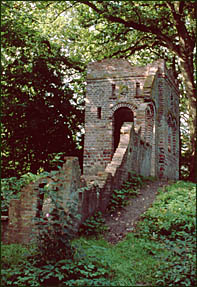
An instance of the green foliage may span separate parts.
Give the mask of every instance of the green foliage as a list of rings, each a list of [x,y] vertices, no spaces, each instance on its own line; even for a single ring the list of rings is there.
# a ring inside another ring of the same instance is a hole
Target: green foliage
[[[2,286],[78,286],[109,286],[108,276],[109,270],[108,265],[101,262],[97,263],[96,259],[87,262],[85,256],[81,256],[83,250],[77,250],[77,246],[72,244],[72,240],[76,235],[79,217],[78,214],[78,203],[75,197],[69,197],[66,202],[62,200],[61,193],[63,190],[62,184],[63,176],[60,171],[54,171],[50,173],[51,178],[56,177],[56,181],[41,185],[39,190],[39,194],[51,199],[52,203],[46,218],[40,210],[35,219],[36,240],[31,253],[26,247],[18,245],[13,245],[9,250],[9,246],[3,246],[2,250],[3,254]],[[43,178],[43,183],[46,181]],[[11,256],[7,258],[10,254]]]
[[[85,238],[82,237],[74,241],[83,249],[86,256],[87,260],[93,260],[93,258],[96,258],[98,262],[103,262],[110,266],[110,282],[108,286],[137,286],[137,283],[140,282],[148,283],[152,275],[153,269],[155,265],[155,261],[150,255],[149,257],[148,251],[144,247],[146,242],[143,238],[142,240],[134,237],[131,232],[124,240],[115,245],[110,244],[103,239]],[[149,286],[156,286],[153,284],[149,284]]]
[[[38,232],[39,230],[37,241],[39,256],[43,262],[55,262],[62,259],[67,258],[72,258],[74,251],[71,245],[71,240],[74,236],[74,231],[73,222],[69,216],[65,214],[64,210],[63,209],[56,211],[52,211],[49,216],[50,219],[42,218],[39,219],[39,223],[37,224]]]
[[[60,260],[65,259],[72,259],[73,257],[74,251],[71,245],[71,241],[74,237],[76,233],[79,218],[78,209],[78,204],[77,197],[72,197],[72,193],[69,193],[68,197],[65,201],[64,187],[63,182],[64,178],[62,173],[64,172],[60,170],[58,171],[52,171],[50,174],[51,177],[55,176],[56,180],[46,184],[42,187],[40,187],[39,191],[41,197],[50,198],[51,202],[51,207],[49,213],[45,216],[41,211],[35,218],[37,239],[37,243],[39,256],[43,262],[53,263]]]
[[[18,265],[22,263],[27,260],[28,256],[34,255],[35,253],[35,246],[32,245],[28,246],[24,246],[19,244],[15,244],[5,245],[2,244],[1,246],[2,262],[2,267],[3,269],[6,268],[13,266]]]
[[[119,208],[121,208],[127,204],[128,196],[128,195],[127,191],[123,189],[119,190],[117,190],[115,189],[112,194],[111,197],[110,202],[108,208],[109,211],[112,212]]]
[[[158,196],[156,201],[154,202],[154,206],[147,211],[144,216],[144,219],[142,223],[143,227],[146,226],[150,233],[156,233],[159,235],[166,235],[172,239],[181,238],[185,236],[185,232],[187,233],[194,234],[195,230],[195,207],[194,203],[196,197],[194,185],[190,183],[185,183],[180,181],[173,185],[166,188],[164,193],[162,189]]]
[[[23,286],[21,287],[43,286],[113,286],[196,286],[196,278],[195,274],[196,262],[196,237],[194,232],[195,220],[195,184],[180,181],[166,188],[161,190],[155,202],[142,218],[134,232],[129,233],[124,240],[115,245],[111,245],[103,239],[91,237],[86,238],[82,237],[72,240],[71,245],[73,252],[72,258],[64,258],[55,261],[55,257],[51,262],[44,262],[40,260],[38,251],[34,246],[28,248],[16,245],[2,246],[2,286]],[[171,227],[180,216],[179,226],[174,233],[168,225],[163,223],[169,220]],[[171,216],[157,218],[164,208],[171,210]],[[172,205],[174,209],[174,215],[172,211]],[[179,209],[181,205],[183,208]]]
[[[158,259],[163,263],[159,265],[155,273],[156,283],[157,281],[157,286],[196,286],[196,238],[187,233],[184,233],[184,239],[180,240],[181,239],[176,239],[176,241],[172,241],[167,239],[163,239],[163,244],[164,248],[168,251],[167,254],[159,254]]]
[[[143,184],[145,182],[145,178],[143,176],[139,175],[138,176],[135,172],[131,171],[132,172],[129,172],[128,178],[128,182],[124,183],[123,186],[123,188],[125,184],[127,188],[128,189],[133,188],[134,190],[138,190]]]
[[[91,258],[93,256],[108,263],[112,270],[113,277],[109,286],[185,286],[196,286],[196,278],[195,274],[196,268],[196,237],[194,232],[195,222],[195,184],[180,181],[166,188],[161,190],[156,200],[151,208],[150,207],[139,223],[135,231],[128,234],[124,240],[115,245],[111,245],[102,239],[97,240],[93,239],[87,239],[81,238],[75,241],[84,249],[87,258]],[[171,217],[164,217],[160,218],[160,210],[163,211],[164,205],[167,210],[174,206],[174,214],[171,213]],[[180,218],[179,225],[175,231],[169,233],[169,226],[163,222],[169,221],[172,227],[177,218]],[[193,226],[189,227],[191,222]],[[184,208],[187,211],[184,213]],[[163,231],[166,227],[166,232]]]
[[[156,255],[160,262],[157,267],[155,275],[157,286],[195,286],[196,282],[195,274],[196,274],[195,264],[196,258],[196,233],[195,202],[196,198],[195,185],[191,183],[183,182],[180,181],[175,184],[167,187],[165,190],[161,190],[156,200],[151,208],[150,207],[143,217],[143,221],[138,226],[138,236],[147,238],[155,244],[159,240],[163,246],[163,249],[167,251],[166,253]]]
[[[139,189],[143,184],[143,177],[133,172],[130,172],[128,178],[128,180],[123,183],[121,189],[119,190],[115,189],[112,194],[108,208],[108,209],[110,212],[114,212],[117,208],[121,208],[127,205],[128,201],[128,199],[134,196],[137,196],[139,191]]]
[[[82,140],[80,131],[82,127],[83,117],[83,101],[81,96],[84,92],[83,77],[81,73],[81,81],[77,74],[80,68],[77,69],[74,62],[66,57],[62,51],[60,46],[42,34],[41,30],[35,24],[37,11],[32,3],[9,1],[3,1],[2,5],[3,13],[2,29],[3,33],[2,42],[2,102],[2,178],[16,177],[29,171],[36,173],[41,166],[45,170],[50,170],[53,166],[52,160],[55,154],[62,152],[65,155],[82,155],[79,150]],[[78,98],[76,97],[75,86],[78,94]]]
[[[79,235],[84,235],[89,236],[101,234],[108,230],[106,224],[105,226],[105,221],[103,217],[101,212],[96,212],[94,215],[85,220],[86,221],[82,223],[79,229]]]
[[[31,182],[35,182],[38,179],[44,175],[42,174],[34,174],[30,172],[28,172],[20,177],[19,179],[15,177],[5,178],[4,177],[1,181],[1,210],[3,215],[7,215],[8,213],[8,209],[10,200],[13,199],[19,199],[20,195],[20,192],[23,187]]]
[[[45,287],[52,286],[109,286],[109,268],[106,263],[98,262],[94,260],[90,261],[87,261],[84,259],[72,261],[74,260],[64,259],[57,261],[52,264],[46,264],[40,265],[35,261],[30,258],[22,262],[18,263],[20,264],[10,266],[9,268],[3,268],[2,273],[2,286],[21,286],[25,287],[30,286],[30,287],[35,286],[47,286]]]
[[[36,284],[35,283],[35,269],[29,261],[29,258],[36,255],[36,251],[35,246],[31,245],[27,246],[25,246],[18,244],[13,244],[9,245],[1,245],[1,252],[2,256],[1,267],[1,285],[4,286],[40,286]],[[32,281],[32,285],[30,285],[31,283]]]

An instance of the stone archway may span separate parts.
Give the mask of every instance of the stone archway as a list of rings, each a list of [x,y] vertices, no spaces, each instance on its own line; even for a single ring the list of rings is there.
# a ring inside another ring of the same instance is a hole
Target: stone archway
[[[124,122],[133,122],[134,120],[134,115],[132,111],[127,107],[121,107],[116,110],[115,111],[113,115],[113,152],[115,152],[115,151],[118,146],[120,139],[120,130]]]

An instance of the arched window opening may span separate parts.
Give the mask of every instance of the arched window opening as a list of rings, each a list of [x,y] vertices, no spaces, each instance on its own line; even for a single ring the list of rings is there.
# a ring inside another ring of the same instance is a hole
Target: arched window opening
[[[113,119],[113,147],[114,153],[118,146],[120,139],[120,131],[122,126],[124,122],[133,122],[133,117],[134,119],[133,113],[129,108],[125,107],[122,107],[118,109],[114,112]]]

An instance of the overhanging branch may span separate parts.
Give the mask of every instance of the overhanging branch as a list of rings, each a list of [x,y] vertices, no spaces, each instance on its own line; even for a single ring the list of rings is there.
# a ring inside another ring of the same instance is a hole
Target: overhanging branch
[[[168,35],[163,34],[161,30],[158,29],[158,27],[149,25],[142,24],[141,22],[138,23],[131,19],[126,20],[118,16],[115,16],[111,14],[109,10],[107,10],[107,5],[105,5],[104,7],[103,2],[100,2],[103,6],[103,9],[99,9],[92,1],[80,0],[79,2],[83,3],[83,4],[88,6],[93,9],[93,10],[104,18],[111,22],[113,22],[121,24],[128,28],[136,29],[136,30],[147,33],[150,33],[156,36],[158,40],[159,40],[166,43],[166,46],[180,56],[180,50],[178,46],[174,43],[174,36],[173,38],[168,36]],[[138,12],[138,14],[138,19],[140,16]]]

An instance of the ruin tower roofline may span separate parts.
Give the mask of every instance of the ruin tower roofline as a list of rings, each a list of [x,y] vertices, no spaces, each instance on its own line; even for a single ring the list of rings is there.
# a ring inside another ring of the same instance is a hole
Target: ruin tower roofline
[[[133,66],[128,60],[124,59],[106,59],[96,62],[91,62],[87,67],[87,80],[103,79],[118,78],[122,78],[127,77],[125,78],[132,77],[137,77],[135,76],[141,77],[145,77],[148,75],[148,71],[149,67],[148,66],[144,67],[140,66]]]
[[[162,76],[165,77],[165,75],[170,75],[170,79],[173,76],[169,72],[166,66],[165,60],[161,59],[157,60],[152,63],[148,64],[145,66],[140,66],[132,65],[128,60],[124,59],[104,59],[99,61],[89,63],[87,67],[87,81],[92,80],[106,79],[119,78],[140,77],[144,78],[151,75],[156,75],[154,74],[159,73],[161,77]]]
[[[84,144],[84,175],[90,175],[97,174],[97,172],[104,172],[105,168],[113,159],[114,154],[120,143],[121,135],[121,125],[128,120],[133,122],[136,131],[141,127],[141,135],[136,134],[129,144],[130,146],[128,154],[125,154],[126,161],[125,169],[127,165],[141,174],[152,175],[160,178],[178,178],[179,169],[179,126],[175,124],[169,123],[167,115],[168,111],[175,115],[178,123],[179,111],[179,94],[176,81],[173,76],[173,73],[168,70],[164,59],[157,60],[145,66],[137,66],[125,59],[117,59],[113,58],[90,63],[87,67],[87,86],[85,120],[85,126],[86,130]],[[151,150],[147,152],[141,144],[141,140],[149,144]]]

